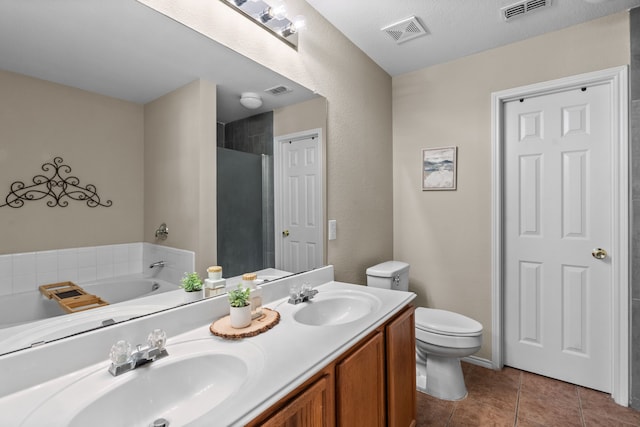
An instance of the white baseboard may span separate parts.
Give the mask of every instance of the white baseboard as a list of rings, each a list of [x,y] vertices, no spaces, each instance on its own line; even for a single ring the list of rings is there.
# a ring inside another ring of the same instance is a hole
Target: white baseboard
[[[462,361],[479,366],[489,369],[495,369],[493,364],[491,360],[486,359],[475,356],[470,356],[462,358]]]

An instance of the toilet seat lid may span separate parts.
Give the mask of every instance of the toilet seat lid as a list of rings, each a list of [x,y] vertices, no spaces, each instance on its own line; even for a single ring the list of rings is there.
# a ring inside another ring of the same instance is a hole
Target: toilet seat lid
[[[482,324],[473,319],[460,314],[444,310],[434,309],[420,307],[415,310],[415,320],[416,328],[429,332],[443,335],[462,336],[475,336],[481,334],[483,328]]]

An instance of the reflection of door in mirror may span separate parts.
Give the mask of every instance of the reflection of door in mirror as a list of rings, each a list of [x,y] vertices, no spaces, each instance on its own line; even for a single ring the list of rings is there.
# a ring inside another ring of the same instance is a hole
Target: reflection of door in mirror
[[[272,177],[273,161],[273,113],[269,112],[226,124],[218,124],[217,177],[217,243],[218,263],[223,267],[224,277],[231,277],[275,266],[273,236],[273,181]]]
[[[280,244],[276,244],[276,267],[293,272],[307,271],[319,267],[323,264],[322,162],[322,141],[320,129],[316,129],[278,137],[275,142],[276,198],[276,227]]]

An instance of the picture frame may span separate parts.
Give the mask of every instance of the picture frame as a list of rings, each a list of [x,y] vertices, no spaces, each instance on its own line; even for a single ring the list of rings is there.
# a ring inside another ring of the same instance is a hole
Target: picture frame
[[[457,146],[450,146],[448,147],[428,148],[422,149],[422,191],[443,190],[457,190]]]

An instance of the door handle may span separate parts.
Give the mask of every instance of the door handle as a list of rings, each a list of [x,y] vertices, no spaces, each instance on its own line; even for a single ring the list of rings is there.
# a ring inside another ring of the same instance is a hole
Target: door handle
[[[283,237],[288,237],[290,234],[289,230],[284,230],[282,233]]]
[[[592,251],[592,256],[597,259],[601,260],[605,258],[606,258],[607,254],[606,250],[605,250],[601,248],[594,248]]]

